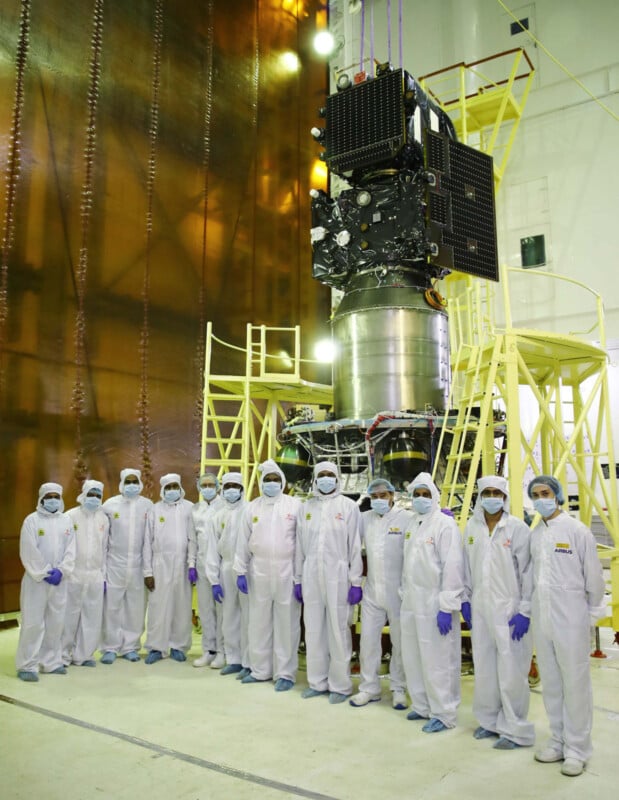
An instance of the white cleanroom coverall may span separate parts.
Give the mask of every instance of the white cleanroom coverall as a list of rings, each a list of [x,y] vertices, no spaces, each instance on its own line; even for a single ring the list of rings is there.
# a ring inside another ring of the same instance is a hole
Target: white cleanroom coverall
[[[601,564],[597,552],[595,539],[589,528],[562,511],[557,517],[539,522],[531,532],[531,553],[533,564],[532,626],[536,653],[542,684],[542,692],[551,732],[550,746],[567,757],[586,763],[592,753],[591,735],[593,708],[589,655],[591,625],[606,614],[604,598],[605,588]]]
[[[62,639],[63,661],[66,666],[72,663],[80,665],[87,660],[91,660],[100,642],[103,617],[104,585],[109,529],[109,519],[101,508],[91,510],[82,504],[87,492],[92,488],[103,488],[103,484],[93,480],[87,480],[78,499],[81,505],[67,511],[73,523],[76,546],[76,557],[74,570],[67,580],[67,601]]]
[[[404,690],[406,686],[401,651],[400,611],[401,603],[400,592],[405,536],[412,531],[413,515],[407,510],[394,506],[383,516],[371,510],[361,514],[361,540],[365,547],[367,559],[367,574],[361,607],[360,666],[361,681],[358,689],[373,696],[379,695],[381,690],[379,672],[382,653],[382,628],[388,623],[392,648],[390,664],[390,691]]]
[[[320,462],[314,466],[313,496],[301,508],[296,550],[295,583],[301,583],[303,593],[307,674],[309,686],[315,690],[350,695],[353,689],[350,674],[350,661],[352,654],[351,622],[352,608],[348,602],[348,593],[351,586],[360,587],[362,582],[362,564],[359,525],[360,510],[354,502],[340,493],[339,479],[333,494],[321,494],[315,480],[319,472],[328,470],[338,475],[337,466],[330,462]]]
[[[249,609],[249,658],[252,676],[259,680],[277,679],[281,678],[295,682],[298,663],[298,648],[300,636],[300,605],[294,597],[294,565],[297,524],[301,502],[280,492],[276,497],[269,497],[263,494],[248,504],[239,533],[234,564],[235,574],[247,576]],[[262,475],[260,485],[262,490],[264,475],[276,473],[281,477],[282,491],[286,484],[284,474],[274,461],[268,461],[261,465]]]
[[[534,725],[527,720],[530,694],[528,681],[533,645],[532,632],[527,633],[519,641],[511,639],[513,630],[508,623],[518,613],[531,618],[531,582],[527,575],[532,568],[530,557],[530,529],[523,521],[509,514],[509,491],[506,479],[489,477],[478,480],[479,492],[473,515],[466,525],[464,536],[467,595],[471,602],[472,620],[471,635],[475,676],[473,703],[473,713],[483,728],[501,735],[522,746],[532,746],[535,738]],[[493,487],[506,494],[502,516],[490,534],[481,502],[483,489]]]
[[[154,504],[144,544],[143,577],[154,577],[155,587],[148,595],[148,603],[145,648],[149,651],[160,651],[164,656],[172,649],[188,653],[192,640],[192,616],[191,612],[192,586],[188,578],[188,569],[195,566],[196,559],[192,512],[194,504],[184,499],[184,491],[181,487],[181,498],[173,503],[162,500]],[[160,478],[162,499],[166,485],[175,482],[180,485],[180,475],[170,473]]]
[[[207,528],[209,519],[222,509],[224,501],[218,494],[213,500],[209,502],[202,500],[194,504],[192,513],[193,517],[193,525],[196,543],[196,567],[198,575],[196,586],[198,602],[198,610],[202,632],[201,639],[202,653],[214,652],[223,653],[223,645],[222,622],[223,610],[221,604],[215,602],[212,593],[212,585],[206,575]]]
[[[106,569],[107,589],[104,601],[104,615],[102,645],[100,649],[104,652],[110,651],[120,655],[140,650],[145,617],[146,593],[143,577],[143,550],[146,531],[153,508],[151,500],[141,496],[127,497],[122,494],[125,477],[130,474],[140,476],[139,470],[121,470],[120,494],[108,499],[102,506],[110,521],[110,528]],[[144,488],[140,479],[140,491]]]
[[[222,628],[226,661],[228,665],[240,664],[245,668],[250,668],[248,633],[248,621],[249,615],[248,596],[238,591],[233,565],[238,537],[247,503],[243,495],[238,501],[231,503],[224,499],[221,509],[209,519],[206,564],[206,573],[211,585],[221,585],[224,594]],[[222,491],[226,488],[225,474],[222,479]],[[232,482],[241,484],[242,479],[240,475]],[[236,473],[227,473],[227,475],[236,475]]]
[[[460,700],[461,662],[460,610],[464,588],[464,561],[461,534],[454,520],[441,512],[439,504],[440,495],[429,474],[421,472],[408,487],[411,494],[417,485],[430,489],[432,496],[432,509],[426,514],[414,513],[413,531],[404,544],[401,619],[402,655],[409,693],[414,711],[424,717],[436,718],[449,728],[455,727],[457,710]],[[437,623],[438,610],[452,614],[452,629],[447,635],[441,635]]]
[[[75,537],[71,518],[63,512],[63,506],[55,513],[47,512],[40,503],[45,494],[55,492],[62,495],[62,486],[54,483],[44,483],[39,490],[39,502],[36,510],[25,518],[20,535],[20,558],[26,572],[22,579],[20,596],[21,624],[16,659],[17,671],[40,672],[51,672],[63,666],[61,640],[67,596],[67,580],[73,570],[75,559]],[[51,585],[44,580],[52,569],[60,569],[63,578],[57,586]]]

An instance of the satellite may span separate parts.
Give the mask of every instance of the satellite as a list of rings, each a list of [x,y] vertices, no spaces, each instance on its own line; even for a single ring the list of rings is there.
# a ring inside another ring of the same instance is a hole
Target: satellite
[[[457,141],[452,121],[407,71],[380,64],[375,78],[353,81],[344,73],[320,113],[325,125],[311,130],[322,147],[321,157],[342,188],[337,195],[312,189],[311,228],[313,278],[344,293],[331,322],[334,350],[333,377],[334,405],[327,421],[291,425],[282,431],[282,444],[299,448],[298,457],[309,463],[326,458],[337,462],[351,492],[362,491],[372,477],[381,475],[402,487],[420,471],[433,469],[435,426],[446,410],[450,379],[447,313],[434,283],[454,271],[498,281],[493,158]]]

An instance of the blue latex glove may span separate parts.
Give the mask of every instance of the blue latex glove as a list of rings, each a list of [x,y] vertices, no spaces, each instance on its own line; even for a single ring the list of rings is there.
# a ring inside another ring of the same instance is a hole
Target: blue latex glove
[[[245,575],[238,575],[236,581],[238,590],[244,594],[248,594],[248,589],[247,580]]]
[[[351,605],[355,605],[359,603],[362,599],[362,591],[361,587],[351,586],[348,593],[348,603]]]
[[[294,587],[294,594],[295,598],[299,603],[303,603],[302,586],[302,584],[295,584]]]
[[[197,583],[198,578],[197,571],[194,567],[190,567],[188,570],[188,578],[189,582],[193,584]]]
[[[219,603],[223,603],[224,594],[221,585],[216,584],[212,586],[212,592],[214,600]]]
[[[51,569],[53,570],[48,571],[47,576],[43,580],[48,583],[55,586],[59,585],[62,579],[62,572],[56,568]]]
[[[442,636],[443,635],[446,635],[451,631],[452,627],[452,613],[444,612],[439,610],[437,617],[437,625]]]
[[[512,639],[518,641],[529,631],[530,619],[519,613],[518,613],[509,620],[509,627],[513,626]]]
[[[461,613],[465,623],[470,631],[472,629],[472,625],[471,606],[470,602],[463,602],[461,605]]]

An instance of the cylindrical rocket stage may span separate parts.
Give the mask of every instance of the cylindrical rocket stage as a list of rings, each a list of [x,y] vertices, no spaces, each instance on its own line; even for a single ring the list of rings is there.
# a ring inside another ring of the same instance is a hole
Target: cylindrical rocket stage
[[[383,411],[414,411],[423,413],[430,407],[436,410],[445,410],[449,386],[449,348],[447,316],[444,311],[431,308],[424,299],[424,288],[412,285],[416,279],[405,271],[390,274],[387,284],[380,284],[375,273],[359,276],[347,290],[332,320],[332,334],[336,351],[333,367],[334,407],[335,418],[368,419]]]

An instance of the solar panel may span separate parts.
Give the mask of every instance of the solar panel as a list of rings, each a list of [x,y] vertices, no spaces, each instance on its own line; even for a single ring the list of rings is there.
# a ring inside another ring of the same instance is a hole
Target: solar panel
[[[498,262],[495,214],[493,161],[491,157],[441,134],[427,130],[425,134],[425,147],[426,167],[436,178],[436,184],[428,186],[427,217],[428,239],[438,246],[437,251],[429,257],[430,262],[438,266],[483,278],[498,281]]]

